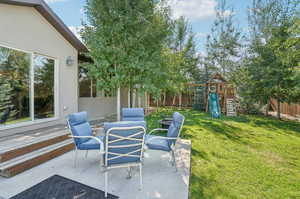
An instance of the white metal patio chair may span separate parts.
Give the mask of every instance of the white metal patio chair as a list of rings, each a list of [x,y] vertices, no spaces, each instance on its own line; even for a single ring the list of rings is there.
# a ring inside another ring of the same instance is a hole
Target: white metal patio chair
[[[175,166],[177,172],[177,167],[175,155],[175,147],[176,143],[180,137],[180,134],[184,123],[185,117],[181,114],[177,112],[176,111],[173,115],[173,119],[171,124],[168,129],[161,129],[163,128],[154,129],[148,134],[146,135],[145,142],[147,149],[153,150],[157,150],[169,152],[171,155],[171,157],[170,162],[171,160],[173,166]],[[167,136],[161,136],[151,135],[156,131],[167,131]]]
[[[145,122],[141,121],[136,122],[124,122],[108,123],[104,124],[104,128],[106,133],[105,141],[104,169],[105,175],[105,197],[107,197],[108,187],[108,174],[109,170],[117,168],[128,168],[128,176],[131,177],[131,167],[139,167],[140,179],[140,188],[141,190],[143,185],[142,178],[142,165],[143,151],[145,135]]]
[[[104,137],[102,136],[93,136],[93,131],[88,121],[87,120],[87,113],[85,112],[82,112],[78,113],[74,113],[69,115],[67,121],[67,123],[71,133],[70,137],[72,137],[74,141],[75,146],[74,163],[74,167],[76,167],[77,161],[77,156],[78,150],[83,150],[87,151],[85,156],[87,157],[88,151],[91,150],[99,150],[100,154],[104,154],[104,145],[103,141]]]

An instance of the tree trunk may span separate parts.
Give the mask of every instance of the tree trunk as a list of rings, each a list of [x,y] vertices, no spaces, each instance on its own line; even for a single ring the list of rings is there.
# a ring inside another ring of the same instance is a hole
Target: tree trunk
[[[135,89],[131,89],[133,90],[132,105],[133,108],[136,107],[136,90]]]
[[[149,106],[149,100],[147,92],[145,92],[144,95],[144,100],[143,100],[145,104],[145,108],[148,108]]]
[[[280,100],[277,99],[277,118],[280,119],[281,119],[281,113],[280,106],[281,108],[280,104]]]
[[[120,91],[120,86],[117,91],[117,121],[120,121],[121,119],[121,113],[120,115],[121,107],[121,99],[120,94],[121,96]]]
[[[128,108],[132,108],[133,106],[133,90],[130,86],[130,91],[129,89],[130,95],[130,107]]]
[[[139,92],[137,92],[138,98],[138,107],[141,108],[141,96]]]
[[[179,106],[181,109],[182,105],[182,93],[180,93],[179,96]]]
[[[146,107],[149,108],[150,106],[150,96],[146,91],[145,95],[146,101]]]
[[[175,106],[176,95],[174,95],[172,103],[172,106]]]
[[[265,113],[266,116],[270,115],[269,114],[270,102],[271,101],[269,101],[266,106]]]
[[[164,92],[163,97],[163,105],[165,108],[166,104],[166,92]]]
[[[131,88],[128,88],[127,97],[128,98],[127,101],[127,107],[130,108],[131,106],[131,98],[130,94],[131,96],[130,89]]]

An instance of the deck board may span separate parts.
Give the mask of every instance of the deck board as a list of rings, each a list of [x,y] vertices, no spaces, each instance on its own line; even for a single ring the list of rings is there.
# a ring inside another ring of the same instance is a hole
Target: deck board
[[[9,136],[8,136],[0,138],[0,151],[7,150],[7,149],[12,148],[18,147],[24,145],[28,145],[28,144],[36,142],[42,139],[44,139],[48,137],[50,138],[54,136],[56,136],[60,134],[66,134],[67,130],[65,126],[53,126],[52,128],[50,127],[45,128],[32,131],[28,132],[29,131]]]

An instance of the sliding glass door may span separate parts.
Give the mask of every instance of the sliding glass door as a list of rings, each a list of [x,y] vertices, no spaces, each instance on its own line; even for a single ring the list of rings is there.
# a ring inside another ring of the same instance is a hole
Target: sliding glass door
[[[25,122],[51,118],[55,117],[55,60],[45,56],[21,51],[0,46],[0,128]]]

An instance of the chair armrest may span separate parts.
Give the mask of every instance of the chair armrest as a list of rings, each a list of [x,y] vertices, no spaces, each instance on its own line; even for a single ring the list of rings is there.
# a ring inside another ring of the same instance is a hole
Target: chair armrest
[[[156,131],[168,131],[168,129],[158,128],[156,129],[151,130],[148,134],[149,135]]]
[[[98,143],[99,141],[100,147],[100,152],[103,153],[104,153],[103,148],[104,150],[104,143],[98,138],[94,136],[77,136],[69,135],[69,137],[76,138],[80,138],[78,139],[83,138],[88,138],[96,140]]]
[[[147,145],[147,141],[154,140],[155,139],[159,139],[172,140],[176,140],[181,137],[167,137],[159,136],[155,136],[151,138],[147,140],[146,140],[145,144]],[[171,144],[171,149],[174,150],[174,147],[176,143],[175,144]]]
[[[159,136],[155,136],[150,138],[146,141],[147,144],[147,141],[157,139],[162,139],[171,140],[175,140],[179,138],[177,137],[167,137]]]

